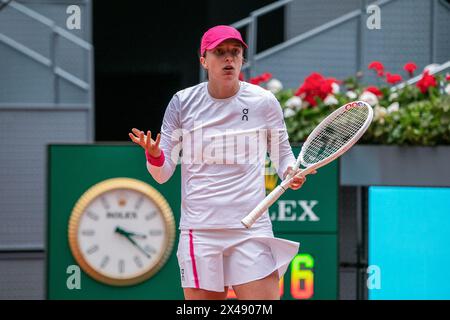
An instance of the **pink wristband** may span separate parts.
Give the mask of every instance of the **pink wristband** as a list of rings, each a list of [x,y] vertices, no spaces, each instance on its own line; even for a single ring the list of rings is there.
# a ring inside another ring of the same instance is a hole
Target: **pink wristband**
[[[165,159],[164,153],[162,149],[159,157],[156,157],[156,158],[150,155],[147,150],[145,152],[147,160],[151,165],[159,167],[163,166]]]

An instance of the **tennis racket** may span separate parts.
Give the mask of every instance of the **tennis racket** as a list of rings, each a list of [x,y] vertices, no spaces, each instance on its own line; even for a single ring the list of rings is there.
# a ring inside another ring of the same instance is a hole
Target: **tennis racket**
[[[296,174],[305,176],[315,170],[329,163],[340,156],[348,150],[358,141],[368,128],[373,118],[373,112],[372,108],[368,103],[361,101],[354,101],[340,107],[325,118],[312,132],[308,137],[302,147],[292,172],[297,171],[301,163],[305,168]],[[289,186],[293,177],[291,173],[251,212],[245,218],[240,221],[246,228],[250,228],[259,217],[284,193]]]

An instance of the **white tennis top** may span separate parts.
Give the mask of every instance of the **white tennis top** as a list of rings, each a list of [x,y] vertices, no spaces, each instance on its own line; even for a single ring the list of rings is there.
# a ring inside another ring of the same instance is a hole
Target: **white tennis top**
[[[265,161],[267,151],[281,178],[288,166],[294,166],[295,159],[290,146],[281,108],[278,101],[271,92],[260,87],[246,82],[240,82],[240,88],[237,94],[227,99],[216,99],[210,96],[206,81],[195,86],[177,92],[171,100],[165,112],[162,126],[160,147],[164,153],[165,159],[163,165],[158,167],[147,162],[148,171],[158,183],[164,183],[172,176],[177,164],[181,162],[181,188],[182,196],[180,229],[201,229],[242,228],[241,219],[254,209],[265,197]],[[256,222],[255,226],[272,224],[267,212]]]

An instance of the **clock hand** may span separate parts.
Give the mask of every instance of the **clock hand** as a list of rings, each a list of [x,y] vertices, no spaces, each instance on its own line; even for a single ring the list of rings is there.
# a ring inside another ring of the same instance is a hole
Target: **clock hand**
[[[151,256],[138,244],[136,242],[133,238],[132,240],[130,233],[127,232],[121,228],[117,226],[115,230],[116,233],[118,233],[123,236],[128,240],[137,248],[143,253],[144,253],[147,258],[151,258]]]
[[[146,258],[151,258],[151,257],[140,245],[136,243],[136,241],[129,236],[125,237],[136,247],[143,253],[148,257]]]
[[[128,235],[128,233],[120,227],[118,225],[115,230],[115,232],[121,235],[126,236]]]
[[[126,231],[123,229],[119,227],[116,227],[115,233],[116,232],[122,235],[127,236],[131,236],[143,239],[147,238],[145,234],[141,234],[132,232]]]
[[[141,234],[132,232],[128,232],[129,235],[135,237],[143,239],[147,238],[146,237],[146,235],[145,234]]]

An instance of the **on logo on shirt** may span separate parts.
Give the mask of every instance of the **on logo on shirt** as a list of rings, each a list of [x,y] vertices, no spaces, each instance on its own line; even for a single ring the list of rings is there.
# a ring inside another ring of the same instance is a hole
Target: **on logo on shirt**
[[[248,112],[248,108],[244,108],[242,111],[243,115],[242,116],[242,121],[248,121],[248,115],[247,117]]]

